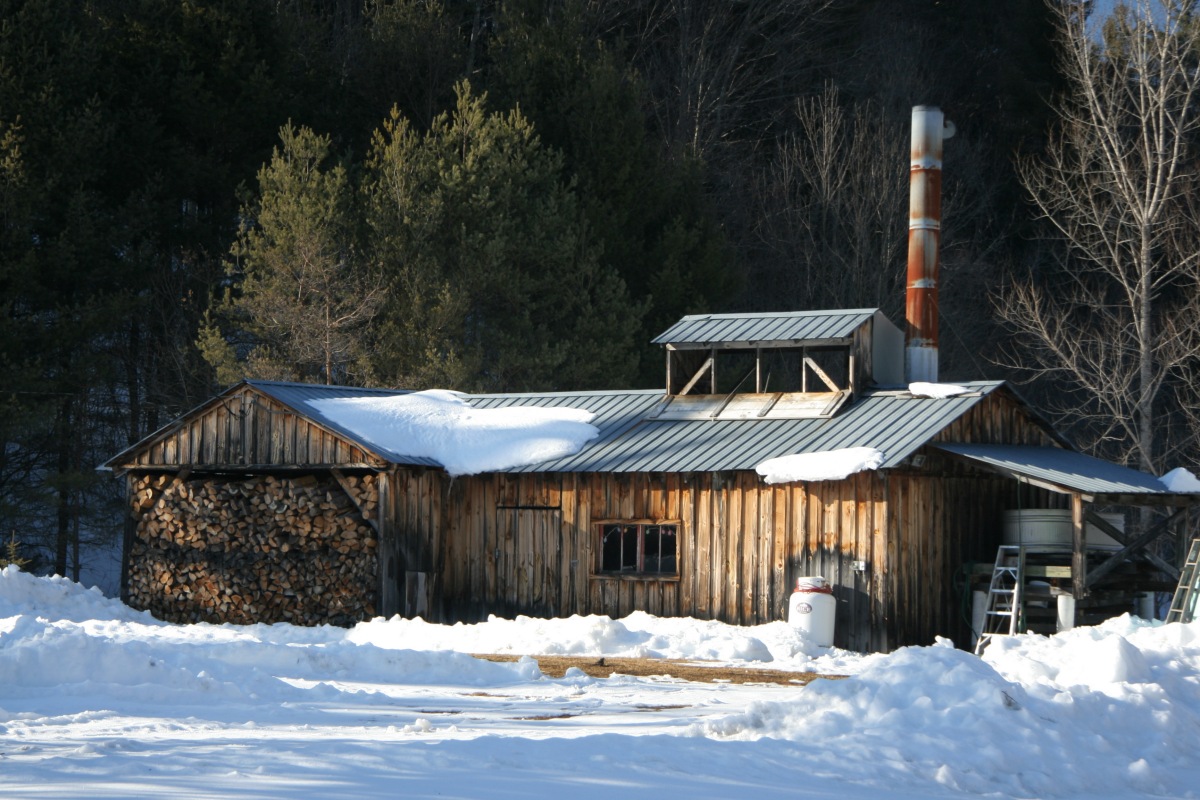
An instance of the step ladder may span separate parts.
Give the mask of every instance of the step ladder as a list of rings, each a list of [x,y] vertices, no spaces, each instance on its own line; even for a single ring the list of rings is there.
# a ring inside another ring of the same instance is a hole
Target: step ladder
[[[1024,555],[1022,547],[1015,545],[1001,545],[998,549],[988,592],[986,608],[982,627],[975,646],[975,654],[981,654],[994,635],[1014,635],[1019,631],[1022,605],[1022,589],[1024,577]]]
[[[1200,597],[1200,587],[1198,583],[1197,565],[1200,560],[1200,536],[1192,540],[1186,562],[1181,572],[1179,581],[1165,622],[1181,622],[1188,623],[1194,621],[1197,602]]]

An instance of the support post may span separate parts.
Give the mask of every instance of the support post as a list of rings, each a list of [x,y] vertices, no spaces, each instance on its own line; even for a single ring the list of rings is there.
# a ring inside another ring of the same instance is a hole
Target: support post
[[[377,476],[378,494],[377,516],[379,524],[377,551],[378,589],[378,605],[376,611],[379,616],[388,617],[403,611],[401,600],[400,587],[404,567],[402,563],[397,539],[400,526],[396,524],[393,505],[394,504],[392,479],[394,472],[389,470],[379,472]]]
[[[1087,593],[1087,567],[1085,509],[1083,497],[1080,493],[1071,493],[1072,539],[1073,550],[1072,555],[1072,595],[1076,601],[1084,599]]]
[[[1175,533],[1175,564],[1178,570],[1182,570],[1186,562],[1188,552],[1190,545],[1190,532],[1192,528],[1192,515],[1189,508],[1184,510],[1183,517],[1181,523],[1176,526]]]
[[[128,472],[125,475],[126,490],[125,495],[126,512],[124,518],[119,593],[120,599],[124,602],[129,603],[129,582],[132,546],[136,535],[139,514],[145,511],[137,511],[133,508],[134,490],[135,481],[132,473]]]

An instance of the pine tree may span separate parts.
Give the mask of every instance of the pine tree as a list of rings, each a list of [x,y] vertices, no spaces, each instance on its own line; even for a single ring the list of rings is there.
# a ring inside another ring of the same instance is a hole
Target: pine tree
[[[286,379],[319,379],[331,384],[361,381],[357,371],[364,353],[364,334],[379,309],[384,295],[382,282],[358,253],[353,191],[346,168],[341,163],[328,167],[330,140],[306,128],[296,129],[289,124],[280,131],[281,145],[258,175],[258,197],[244,209],[245,222],[234,247],[230,273],[232,287],[216,314],[233,327],[232,345],[221,336],[212,322],[202,330],[198,344],[223,383],[234,379],[238,370],[251,377]]]
[[[513,390],[620,385],[629,378],[633,365],[632,336],[640,325],[641,306],[629,302],[624,285],[613,269],[602,266],[571,187],[562,179],[562,156],[542,146],[529,121],[517,109],[506,113],[488,112],[484,95],[474,95],[466,82],[459,84],[454,111],[439,116],[423,137],[395,110],[375,137],[368,164],[369,218],[375,254],[393,279],[383,342],[375,361],[378,381],[415,387],[441,385],[462,389]]]
[[[620,275],[632,297],[646,305],[641,329],[633,335],[640,359],[637,383],[650,386],[661,385],[661,356],[649,341],[682,315],[724,309],[739,288],[730,247],[706,196],[705,182],[710,175],[700,158],[682,154],[667,159],[648,131],[652,126],[644,105],[649,92],[641,76],[618,55],[620,44],[606,44],[588,29],[599,9],[588,10],[573,0],[548,8],[539,3],[507,3],[490,51],[494,59],[489,75],[494,92],[507,105],[518,104],[536,127],[543,145],[562,152],[564,172],[572,182],[590,234],[599,245],[600,262]]]
[[[31,560],[20,556],[20,544],[15,537],[15,533],[13,533],[5,548],[4,554],[0,556],[0,570],[10,566],[14,566],[18,569],[23,569],[31,563]]]

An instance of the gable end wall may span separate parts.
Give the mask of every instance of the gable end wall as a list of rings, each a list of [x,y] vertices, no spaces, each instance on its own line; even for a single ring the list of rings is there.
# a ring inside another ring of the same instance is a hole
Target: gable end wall
[[[383,462],[348,440],[324,428],[271,398],[246,386],[241,392],[217,398],[133,453],[118,469],[156,468],[227,469],[305,469],[322,466],[381,467]]]

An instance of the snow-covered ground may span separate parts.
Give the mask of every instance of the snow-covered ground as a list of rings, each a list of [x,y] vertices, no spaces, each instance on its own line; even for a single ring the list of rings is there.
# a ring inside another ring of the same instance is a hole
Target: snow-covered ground
[[[1163,625],[1126,617],[1054,637],[1024,636],[997,642],[983,659],[939,644],[872,657],[816,648],[783,622],[745,629],[712,622],[649,617],[495,620],[472,626],[441,626],[399,619],[374,621],[352,629],[252,626],[168,625],[63,579],[35,578],[10,568],[0,573],[0,796],[7,798],[405,798],[654,797],[721,798],[1110,798],[1200,797],[1200,625]],[[532,660],[502,665],[471,658],[471,652],[669,657],[850,675],[848,680],[818,680],[806,686],[699,684],[660,678],[545,678]]]

